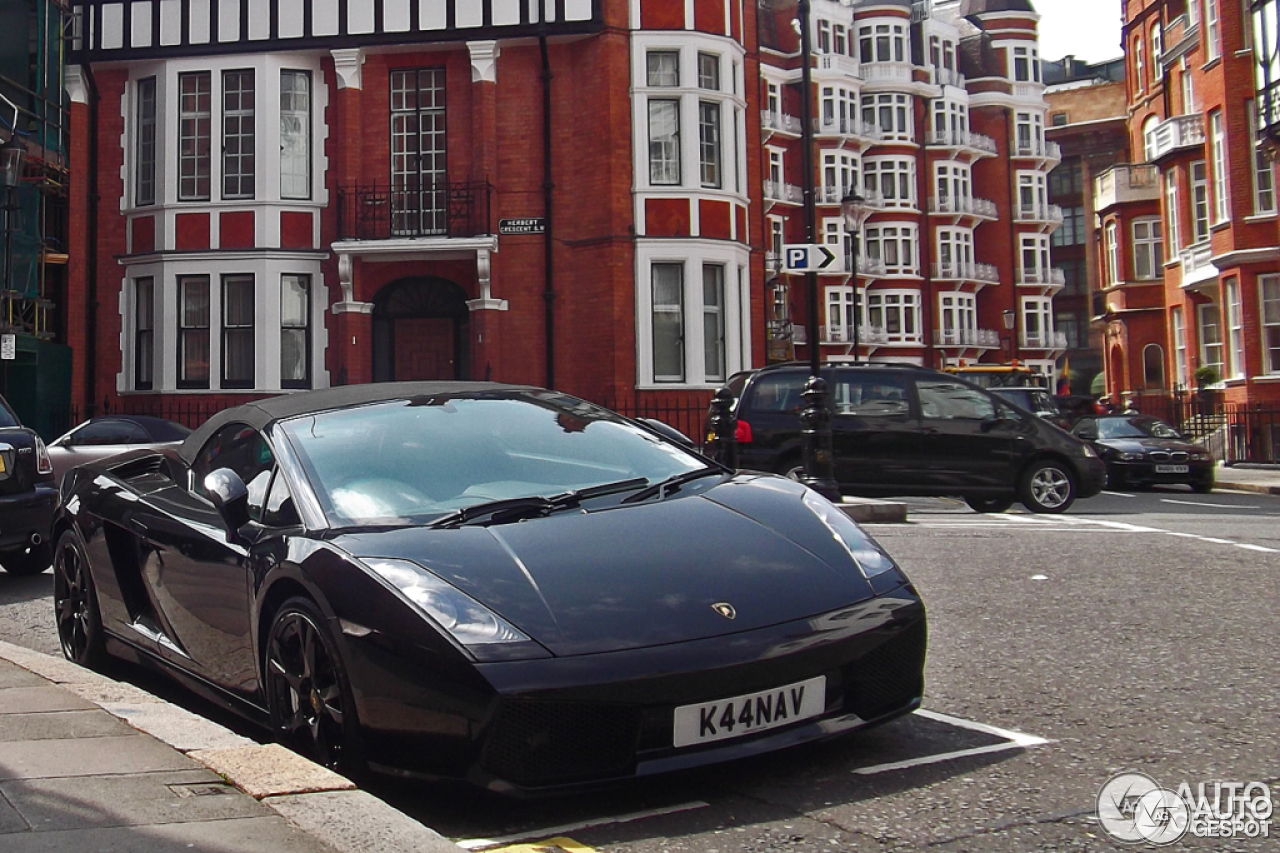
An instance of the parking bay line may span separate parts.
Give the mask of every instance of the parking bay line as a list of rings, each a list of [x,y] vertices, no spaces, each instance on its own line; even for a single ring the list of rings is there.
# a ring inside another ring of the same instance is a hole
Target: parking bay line
[[[481,850],[519,842],[534,838],[546,838],[563,835],[587,828],[633,822],[639,820],[709,807],[710,804],[702,801],[693,801],[682,804],[608,817],[603,817],[554,827],[531,830],[497,838],[456,840],[452,843],[466,850]]]
[[[914,713],[919,716],[953,726],[1005,738],[1007,742],[936,754],[918,758],[858,768],[852,772],[859,775],[872,775],[952,760],[988,754],[1015,749],[1025,749],[1044,745],[1053,742],[1048,739],[988,725],[920,708]]]

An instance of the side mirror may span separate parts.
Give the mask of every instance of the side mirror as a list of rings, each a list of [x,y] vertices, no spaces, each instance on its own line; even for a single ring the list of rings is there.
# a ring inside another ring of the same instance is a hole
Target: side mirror
[[[248,489],[240,476],[233,470],[226,468],[220,468],[207,475],[203,483],[204,490],[221,516],[229,541],[240,541],[240,529],[250,521],[248,505]]]
[[[1076,430],[1075,435],[1079,438],[1086,441],[1096,441],[1098,438],[1097,428],[1085,427]]]

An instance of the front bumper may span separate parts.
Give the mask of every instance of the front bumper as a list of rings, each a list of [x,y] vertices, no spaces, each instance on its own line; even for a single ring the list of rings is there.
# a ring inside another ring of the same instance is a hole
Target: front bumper
[[[51,532],[53,515],[57,502],[57,490],[52,483],[37,483],[33,490],[14,494],[0,495],[0,550],[5,551],[24,548],[32,544],[32,535],[39,535],[42,541],[48,541]]]
[[[597,655],[476,665],[491,690],[483,694],[472,686],[400,685],[398,697],[381,690],[376,700],[366,691],[360,710],[365,752],[373,769],[398,775],[459,778],[495,790],[513,794],[562,791],[745,757],[862,728],[914,710],[921,703],[927,634],[924,606],[909,585],[884,595],[814,618],[713,639]],[[674,747],[674,708],[773,689],[820,675],[826,676],[825,709],[816,717],[746,736],[686,747]],[[384,660],[377,670],[403,669]],[[353,682],[361,679],[353,666]]]
[[[1076,467],[1079,475],[1079,481],[1077,491],[1077,498],[1087,498],[1097,495],[1105,488],[1107,481],[1107,465],[1100,458],[1088,457]]]
[[[1213,462],[1159,463],[1145,460],[1134,461],[1108,460],[1107,464],[1114,480],[1119,484],[1212,484],[1215,476],[1215,467]],[[1157,466],[1170,464],[1183,464],[1189,469],[1185,472],[1158,471]]]

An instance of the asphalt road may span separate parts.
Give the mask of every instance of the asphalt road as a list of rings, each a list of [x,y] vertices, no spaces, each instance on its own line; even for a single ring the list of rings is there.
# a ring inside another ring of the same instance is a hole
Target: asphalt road
[[[910,524],[868,526],[913,578],[930,609],[931,638],[924,713],[833,742],[573,798],[511,802],[441,787],[384,783],[374,791],[466,847],[486,840],[528,844],[558,837],[610,853],[905,850],[1022,852],[1119,849],[1092,818],[1098,788],[1115,772],[1140,769],[1167,787],[1204,782],[1268,781],[1280,801],[1280,641],[1274,616],[1280,611],[1280,497],[1218,492],[1204,496],[1172,488],[1133,494],[1103,494],[1058,517],[1017,512],[984,517],[951,500],[911,500]],[[0,638],[56,653],[48,599],[51,575],[30,579],[0,577]],[[1277,850],[1277,840],[1187,840],[1171,849]]]

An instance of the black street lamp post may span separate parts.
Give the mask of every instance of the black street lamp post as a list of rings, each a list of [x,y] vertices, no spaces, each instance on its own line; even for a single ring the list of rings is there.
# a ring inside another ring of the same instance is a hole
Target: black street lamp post
[[[861,311],[861,302],[859,291],[858,267],[860,255],[860,237],[862,228],[873,211],[864,198],[851,188],[841,201],[842,211],[846,233],[851,239],[849,280],[853,290],[852,335],[852,355],[855,363],[859,360]]]
[[[1009,359],[1011,363],[1016,357],[1016,353],[1014,337],[1014,327],[1016,319],[1016,315],[1014,309],[1005,309],[1002,316],[1003,324],[1009,344]]]
[[[18,207],[16,193],[22,174],[26,150],[14,131],[0,149],[0,185],[4,190],[4,230],[5,234],[4,253],[5,272],[4,283],[4,316],[0,326],[0,334],[7,336],[15,333],[14,301],[17,296],[13,271],[13,235],[16,225]],[[8,359],[3,361],[2,392],[8,396]]]
[[[840,494],[834,476],[831,424],[831,414],[827,400],[827,383],[821,376],[818,285],[816,272],[811,269],[806,272],[808,315],[807,334],[810,361],[810,375],[802,395],[805,405],[800,414],[802,427],[804,473],[801,480],[811,488],[833,501],[840,501]],[[811,56],[810,0],[798,0],[797,21],[800,32],[801,84],[801,160],[806,228],[806,242],[811,245],[817,242],[816,203],[814,196],[814,155]]]

